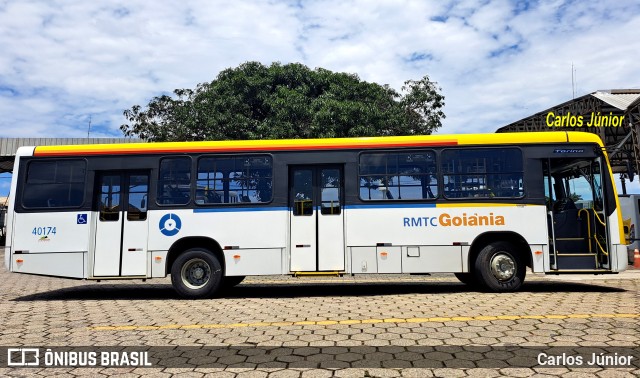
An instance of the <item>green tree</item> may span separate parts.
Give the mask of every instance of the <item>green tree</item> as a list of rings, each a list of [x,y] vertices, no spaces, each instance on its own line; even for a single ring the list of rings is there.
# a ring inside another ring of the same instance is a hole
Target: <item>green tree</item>
[[[321,68],[312,70],[301,64],[284,64],[276,63],[266,66],[258,62],[246,62],[238,67],[224,70],[211,82],[198,84],[195,89],[175,89],[174,96],[164,95],[154,97],[145,108],[137,104],[123,113],[128,122],[120,127],[126,136],[134,136],[151,141],[173,141],[251,139],[320,138],[430,134],[440,127],[443,117],[444,96],[440,94],[441,89],[426,76],[420,80],[408,80],[402,88],[402,95],[387,85],[364,82],[355,74],[337,73]]]
[[[570,193],[568,197],[569,198],[575,202],[582,200],[582,195],[581,195],[577,193]]]

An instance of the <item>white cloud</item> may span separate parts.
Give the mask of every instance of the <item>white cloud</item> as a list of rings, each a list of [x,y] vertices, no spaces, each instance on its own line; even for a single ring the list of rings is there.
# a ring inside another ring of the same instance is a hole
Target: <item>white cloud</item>
[[[213,79],[223,69],[250,60],[292,62],[301,62],[309,66],[356,73],[363,79],[399,88],[406,79],[418,79],[427,74],[440,84],[446,97],[446,117],[441,133],[493,132],[496,128],[566,100],[571,97],[571,63],[576,66],[579,94],[606,88],[640,87],[640,43],[634,31],[640,30],[640,5],[633,2],[566,2],[558,0],[525,2],[497,1],[488,2],[468,1],[431,2],[413,1],[285,1],[253,2],[198,1],[169,2],[115,1],[110,2],[15,0],[0,2],[0,137],[85,136],[90,115],[97,135],[120,136],[119,125],[125,121],[121,111],[135,104],[145,105],[151,97]]]

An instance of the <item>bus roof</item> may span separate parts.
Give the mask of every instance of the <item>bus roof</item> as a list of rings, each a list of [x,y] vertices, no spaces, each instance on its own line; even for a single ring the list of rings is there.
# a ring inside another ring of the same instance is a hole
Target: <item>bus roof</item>
[[[34,156],[67,156],[100,155],[153,154],[183,153],[232,152],[255,152],[315,150],[332,150],[413,147],[423,147],[477,145],[526,144],[555,143],[595,143],[602,146],[600,138],[596,134],[581,132],[535,132],[513,133],[410,136],[377,137],[345,138],[307,139],[207,141],[191,142],[171,142],[108,144],[74,145],[42,146],[35,147]]]

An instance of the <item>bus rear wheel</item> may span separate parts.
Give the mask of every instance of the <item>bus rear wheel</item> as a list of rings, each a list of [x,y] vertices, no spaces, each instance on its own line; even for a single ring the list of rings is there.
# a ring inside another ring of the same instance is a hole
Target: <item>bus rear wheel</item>
[[[522,260],[512,245],[507,242],[495,242],[488,245],[481,250],[475,261],[475,277],[482,286],[488,290],[494,292],[508,292],[518,290],[522,285],[524,281],[526,273],[526,268]]]
[[[192,248],[180,254],[174,262],[171,269],[171,279],[173,287],[181,297],[194,299],[211,297],[219,290],[221,285],[222,271],[221,265],[217,258],[208,250],[200,248]]]

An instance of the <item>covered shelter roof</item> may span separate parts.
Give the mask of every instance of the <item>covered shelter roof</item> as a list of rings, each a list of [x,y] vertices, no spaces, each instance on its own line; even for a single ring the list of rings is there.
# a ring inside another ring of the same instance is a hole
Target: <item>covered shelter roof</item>
[[[0,173],[11,172],[13,168],[13,163],[17,149],[22,146],[43,146],[62,145],[95,144],[131,143],[139,143],[143,140],[128,138],[0,138]]]
[[[607,150],[613,171],[622,174],[627,172],[629,162],[636,173],[640,172],[640,89],[613,89],[609,90],[599,90],[554,106],[499,128],[497,133],[510,132],[551,131],[579,131],[592,133],[600,136]],[[563,120],[557,117],[568,117]],[[577,120],[582,119],[581,125]]]

